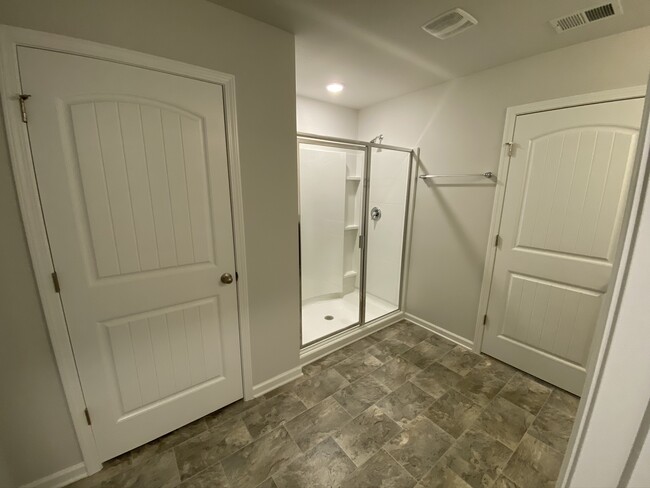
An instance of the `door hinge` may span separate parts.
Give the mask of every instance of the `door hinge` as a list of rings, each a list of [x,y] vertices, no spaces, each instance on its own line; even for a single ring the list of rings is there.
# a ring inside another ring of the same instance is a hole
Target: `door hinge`
[[[511,157],[513,153],[513,149],[514,143],[512,142],[508,142],[504,144],[507,146],[507,154],[510,158]]]
[[[87,407],[86,409],[85,407],[84,412],[87,423],[89,426],[92,425],[91,418]]]
[[[359,241],[358,246],[361,250],[363,247],[363,235],[359,235]]]
[[[60,285],[57,273],[56,272],[52,272],[54,273],[51,273],[54,289],[56,293],[60,293]]]
[[[32,95],[24,94],[20,94],[18,98],[19,98],[21,113],[22,121],[26,124],[28,120],[27,117],[26,104],[26,100],[30,98],[31,96]]]
[[[483,325],[486,325],[487,321],[487,314],[485,314],[483,318]]]
[[[499,246],[500,239],[500,235],[498,233],[495,238],[494,246],[497,247]]]

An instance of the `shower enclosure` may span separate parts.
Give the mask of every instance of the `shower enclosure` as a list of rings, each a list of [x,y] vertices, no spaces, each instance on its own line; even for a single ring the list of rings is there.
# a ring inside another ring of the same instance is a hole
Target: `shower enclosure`
[[[305,134],[298,136],[299,158],[301,299],[302,303],[302,343],[303,347],[351,328],[361,326],[401,309],[404,254],[407,218],[414,159],[412,150],[393,146]]]

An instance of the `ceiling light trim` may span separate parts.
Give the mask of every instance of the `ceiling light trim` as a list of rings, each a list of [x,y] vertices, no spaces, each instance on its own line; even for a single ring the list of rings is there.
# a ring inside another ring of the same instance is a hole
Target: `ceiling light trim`
[[[332,82],[334,83],[329,83],[326,87],[327,91],[334,94],[339,93],[343,91],[345,87],[342,83],[336,82]]]

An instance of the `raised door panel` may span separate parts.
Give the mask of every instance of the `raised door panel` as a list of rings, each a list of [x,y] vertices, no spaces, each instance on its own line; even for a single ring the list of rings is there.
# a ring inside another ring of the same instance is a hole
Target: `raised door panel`
[[[197,116],[145,102],[106,100],[105,96],[101,101],[89,100],[70,104],[74,147],[77,155],[89,230],[97,277],[102,278],[192,264],[214,262],[214,255],[202,123]]]
[[[217,298],[214,298],[108,322],[101,325],[107,330],[110,346],[110,355],[114,366],[123,416],[139,408],[187,390],[192,387],[213,380],[217,380],[223,375],[222,324]]]
[[[602,293],[512,273],[508,287],[504,319],[500,326],[499,335],[508,340],[549,354],[557,358],[569,361],[584,367],[587,359],[588,347],[591,343],[595,322],[600,308]]]
[[[623,211],[624,201],[621,197],[629,182],[630,159],[633,155],[636,139],[634,131],[617,128],[599,127],[584,127],[541,136],[530,141],[528,151],[528,162],[516,248],[558,253],[567,257],[576,256],[612,262],[615,238]]]

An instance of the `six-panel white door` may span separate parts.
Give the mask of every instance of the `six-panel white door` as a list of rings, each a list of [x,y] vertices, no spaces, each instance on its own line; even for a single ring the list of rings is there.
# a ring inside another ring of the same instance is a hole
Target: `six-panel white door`
[[[585,378],[585,368],[603,295],[608,286],[628,190],[643,107],[642,98],[568,108],[518,116],[515,123],[514,152],[510,162],[499,234],[500,242],[496,257],[487,314],[488,318],[482,348],[484,352],[565,389],[580,395]]]
[[[30,94],[28,127],[38,185],[54,264],[61,286],[61,297],[81,382],[101,460],[106,460],[164,434],[242,397],[242,388],[236,286],[219,281],[223,272],[235,275],[233,242],[222,86],[112,62],[30,48],[19,47],[18,54],[23,92]]]

